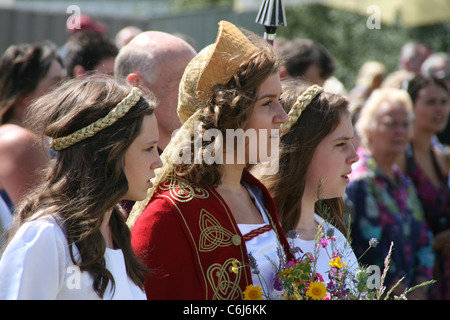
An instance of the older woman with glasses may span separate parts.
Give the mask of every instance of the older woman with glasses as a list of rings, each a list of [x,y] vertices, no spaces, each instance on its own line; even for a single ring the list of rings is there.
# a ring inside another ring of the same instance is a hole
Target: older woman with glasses
[[[356,125],[356,129],[361,138],[363,146],[357,150],[361,160],[353,166],[353,172],[346,190],[346,208],[353,211],[351,215],[352,244],[357,257],[361,256],[368,246],[368,241],[372,238],[378,238],[379,245],[365,254],[360,261],[362,265],[375,265],[382,268],[392,242],[393,248],[390,267],[384,283],[389,288],[404,276],[400,285],[394,290],[394,294],[400,294],[405,288],[431,279],[434,257],[431,245],[432,239],[416,190],[410,178],[403,174],[395,163],[398,156],[404,153],[412,133],[413,110],[411,100],[405,91],[392,88],[383,88],[375,91],[363,107]],[[426,299],[427,286],[411,293],[409,298]]]

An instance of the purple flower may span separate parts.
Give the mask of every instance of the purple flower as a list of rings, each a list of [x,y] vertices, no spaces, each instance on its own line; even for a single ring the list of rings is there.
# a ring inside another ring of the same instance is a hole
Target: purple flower
[[[257,262],[253,255],[250,253],[248,253],[249,263],[251,269],[253,274],[258,274],[260,273]]]
[[[327,237],[332,238],[334,236],[334,232],[335,232],[334,228],[330,228],[328,229],[327,229],[326,233]]]
[[[289,239],[295,239],[297,236],[297,231],[295,230],[290,230],[292,231],[288,231],[286,234],[286,238]]]
[[[274,277],[273,282],[273,286],[275,290],[282,291],[283,289],[282,281],[279,278],[277,274],[275,274]]]

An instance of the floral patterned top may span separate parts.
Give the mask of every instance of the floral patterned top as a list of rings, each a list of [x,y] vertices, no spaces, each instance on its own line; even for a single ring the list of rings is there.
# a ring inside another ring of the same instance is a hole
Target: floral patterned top
[[[430,149],[435,170],[439,177],[440,181],[438,188],[435,186],[431,180],[427,177],[425,173],[415,161],[411,144],[407,150],[406,156],[407,164],[407,172],[406,172],[413,182],[416,188],[424,209],[425,215],[431,230],[435,234],[450,228],[450,190],[447,177],[443,174],[439,168],[433,152]]]
[[[435,186],[418,164],[414,160],[413,148],[410,144],[406,152],[407,167],[407,174],[412,180],[417,190],[419,198],[422,204],[427,222],[434,236],[435,235],[450,228],[450,189],[447,183],[448,181],[447,176],[441,172],[432,150],[430,150],[435,170],[439,177],[440,181],[439,186]],[[434,291],[431,296],[436,299],[450,299],[450,257],[440,254],[443,252],[437,252],[436,257],[434,274],[433,278],[437,281],[434,286]]]
[[[416,190],[410,178],[403,174],[398,167],[394,165],[394,170],[397,182],[391,181],[381,170],[372,156],[363,149],[358,149],[359,161],[353,165],[353,172],[346,190],[346,209],[351,215],[351,236],[353,249],[357,257],[361,256],[368,247],[368,243],[371,238],[376,238],[379,242],[378,246],[370,249],[360,260],[361,265],[377,265],[383,270],[384,261],[392,241],[393,245],[391,261],[384,285],[389,286],[404,276],[403,284],[408,287],[413,286],[416,282],[417,277],[422,277],[421,282],[425,279],[431,280],[434,261],[434,253],[432,249],[432,235],[426,222],[421,204],[417,196]]]

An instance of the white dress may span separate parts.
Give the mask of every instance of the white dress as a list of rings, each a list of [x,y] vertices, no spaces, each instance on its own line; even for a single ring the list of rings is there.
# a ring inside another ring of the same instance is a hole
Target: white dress
[[[252,274],[252,281],[254,286],[259,285],[264,292],[273,298],[273,282],[275,274],[275,267],[272,263],[279,264],[279,258],[277,253],[277,249],[281,248],[275,230],[271,230],[260,234],[245,242],[247,251],[249,253],[254,257],[257,263],[260,274],[259,276],[253,273]],[[261,192],[257,187],[244,184],[250,195],[254,200],[257,208],[260,212],[263,218],[264,222],[263,224],[238,224],[238,227],[242,235],[244,236],[254,230],[266,225],[271,225],[266,213],[262,198],[263,197]]]
[[[0,299],[44,299],[48,300],[61,299],[69,300],[80,299],[86,300],[95,299],[100,299],[93,289],[93,278],[88,272],[82,272],[71,260],[68,243],[64,233],[55,218],[47,216],[26,223],[21,226],[5,250],[0,260]],[[102,299],[108,300],[113,299],[146,299],[145,292],[138,287],[127,275],[124,258],[122,251],[107,248],[105,254],[106,267],[111,273],[115,281],[115,289],[112,293],[110,281]],[[75,257],[79,257],[79,253],[75,246],[74,251]]]
[[[329,229],[334,229],[334,235],[336,239],[333,246],[334,249],[339,249],[342,254],[342,262],[346,262],[350,272],[355,275],[358,265],[358,261],[349,243],[342,233],[335,227],[327,222],[317,214],[315,214],[314,219],[317,223],[322,225],[325,235]],[[325,283],[329,282],[328,272],[330,269],[330,262],[332,250],[329,244],[326,249],[320,246],[318,253],[318,257],[316,265],[316,270],[324,279]],[[315,240],[303,240],[297,236],[294,240],[288,239],[291,246],[300,248],[303,252],[303,254],[308,252],[313,253],[316,247],[316,243]],[[301,253],[296,254],[297,259]]]

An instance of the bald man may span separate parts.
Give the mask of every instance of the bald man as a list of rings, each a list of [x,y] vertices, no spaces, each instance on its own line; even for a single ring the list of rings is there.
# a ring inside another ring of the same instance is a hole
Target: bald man
[[[115,62],[114,73],[117,80],[121,81],[125,81],[135,86],[146,88],[153,92],[159,102],[155,112],[157,118],[159,131],[159,140],[158,147],[161,151],[166,147],[170,140],[172,133],[181,126],[177,113],[178,89],[180,80],[187,65],[196,54],[194,48],[182,39],[173,35],[167,33],[156,31],[147,31],[141,33],[132,39],[128,44],[121,48]]]

